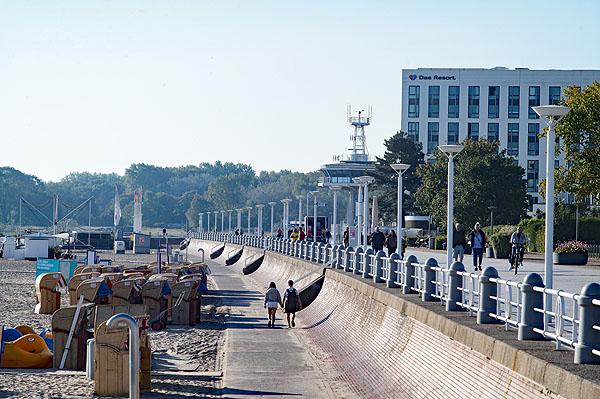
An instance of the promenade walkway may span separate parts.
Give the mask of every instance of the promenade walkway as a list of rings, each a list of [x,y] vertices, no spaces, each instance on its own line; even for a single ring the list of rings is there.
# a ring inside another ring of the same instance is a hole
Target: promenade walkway
[[[275,398],[303,397],[312,398],[333,398],[334,396],[324,375],[310,355],[308,350],[301,344],[293,330],[288,329],[283,313],[279,310],[276,328],[267,328],[267,313],[263,307],[264,295],[262,288],[254,285],[251,279],[244,278],[231,269],[210,260],[206,260],[212,271],[212,278],[217,286],[215,294],[220,295],[221,305],[229,307],[229,315],[226,320],[226,333],[224,346],[222,398],[258,398],[262,397]]]
[[[584,286],[590,282],[596,282],[600,283],[600,260],[596,259],[590,259],[587,266],[565,265],[553,265],[553,288],[562,290],[572,293],[579,293]],[[483,267],[492,266],[497,269],[501,278],[516,281],[521,281],[529,273],[535,272],[544,277],[544,261],[543,254],[526,254],[523,262],[524,266],[519,268],[518,274],[516,277],[513,271],[508,271],[509,265],[507,259],[483,258]],[[424,263],[428,258],[432,257],[436,259],[439,264],[446,264],[446,251],[408,247],[404,256],[415,255],[420,262]],[[465,255],[463,262],[467,271],[473,271],[472,255]]]

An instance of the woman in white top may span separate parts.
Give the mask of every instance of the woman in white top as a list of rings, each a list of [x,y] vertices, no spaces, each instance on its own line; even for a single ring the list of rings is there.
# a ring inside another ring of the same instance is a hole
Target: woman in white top
[[[283,307],[283,304],[281,296],[279,292],[276,288],[275,282],[271,282],[268,290],[265,295],[264,307],[268,309],[268,316],[269,318],[268,327],[274,327],[275,323],[276,313],[278,305]]]

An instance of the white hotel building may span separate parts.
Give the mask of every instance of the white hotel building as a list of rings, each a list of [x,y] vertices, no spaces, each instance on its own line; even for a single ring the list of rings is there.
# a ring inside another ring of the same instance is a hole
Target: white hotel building
[[[531,106],[554,104],[558,102],[566,86],[585,86],[600,80],[600,70],[530,70],[526,68],[508,69],[501,66],[492,69],[426,68],[402,70],[402,94],[401,129],[423,144],[424,153],[431,153],[438,145],[460,143],[466,138],[499,140],[501,148],[507,149],[508,155],[513,156],[527,172],[527,192],[532,196],[534,204],[543,202],[537,192],[537,183],[545,177],[545,138],[538,139],[538,135],[547,125],[532,111]],[[563,158],[554,163],[564,163]]]

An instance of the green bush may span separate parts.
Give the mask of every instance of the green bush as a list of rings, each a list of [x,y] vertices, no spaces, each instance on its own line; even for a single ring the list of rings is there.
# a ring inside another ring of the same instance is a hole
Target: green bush
[[[495,254],[509,254],[511,246],[510,242],[510,238],[513,232],[508,233],[506,232],[496,232],[491,236],[490,241],[494,249]]]
[[[407,236],[406,239],[407,246],[412,247],[416,247],[417,242],[418,238],[417,236]]]
[[[440,235],[435,237],[435,241],[434,246],[436,250],[439,250],[444,249],[443,246],[447,239],[446,235]]]
[[[526,235],[527,239],[527,246],[526,250],[529,252],[544,252],[545,244],[545,219],[525,219],[520,222],[518,226],[522,227],[523,231]]]

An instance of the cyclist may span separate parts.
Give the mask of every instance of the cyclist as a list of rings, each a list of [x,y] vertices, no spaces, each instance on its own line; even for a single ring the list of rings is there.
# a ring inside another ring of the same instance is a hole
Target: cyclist
[[[513,270],[513,264],[522,266],[523,257],[524,253],[524,247],[527,242],[527,238],[521,227],[519,226],[516,231],[512,235],[510,241],[512,245],[511,255],[509,260],[510,262],[510,266],[509,270]],[[515,256],[519,257],[515,263]]]

